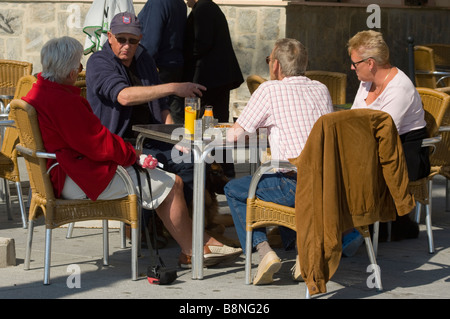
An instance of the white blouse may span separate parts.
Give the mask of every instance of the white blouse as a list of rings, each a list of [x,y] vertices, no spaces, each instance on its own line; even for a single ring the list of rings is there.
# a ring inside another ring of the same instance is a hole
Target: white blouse
[[[398,72],[394,77],[387,85],[382,93],[368,106],[365,101],[368,95],[372,82],[367,82],[361,81],[360,85],[351,109],[363,108],[367,108],[384,111],[390,114],[397,128],[399,135],[425,127],[426,123],[424,116],[425,114],[420,96],[408,76],[398,68]]]

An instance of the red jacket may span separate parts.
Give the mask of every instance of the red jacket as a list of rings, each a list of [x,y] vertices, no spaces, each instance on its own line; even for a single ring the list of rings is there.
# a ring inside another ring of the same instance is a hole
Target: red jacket
[[[80,96],[80,89],[73,86],[64,85],[46,80],[39,73],[37,81],[27,95],[23,99],[36,109],[43,142],[47,152],[55,153],[59,165],[52,169],[50,176],[55,192],[55,197],[60,198],[67,173],[91,200],[96,200],[108,185],[115,173],[118,165],[127,166],[132,165],[136,160],[136,154],[132,145],[110,131],[102,125],[99,119],[93,112],[87,100]],[[47,167],[51,166],[56,160],[48,160]]]

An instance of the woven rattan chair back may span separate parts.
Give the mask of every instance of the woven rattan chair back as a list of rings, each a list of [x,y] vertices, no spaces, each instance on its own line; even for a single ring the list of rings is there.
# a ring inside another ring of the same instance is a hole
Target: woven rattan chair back
[[[32,63],[24,61],[6,60],[0,59],[0,87],[16,87],[18,81],[22,76],[27,75],[31,75],[33,66],[32,67]]]
[[[430,137],[438,136],[439,132],[439,128],[442,124],[445,115],[449,109],[450,105],[450,96],[442,92],[428,88],[420,87],[417,89],[422,100],[423,107],[425,111],[425,119],[427,123],[427,130]],[[416,201],[424,205],[429,205],[430,198],[429,197],[429,181],[436,173],[433,168],[429,176],[415,181],[411,181],[409,185],[411,193],[414,194]],[[434,151],[430,152],[430,163],[436,152],[439,150],[438,156],[442,156],[443,152],[442,148],[446,146],[441,142],[437,143]]]
[[[431,47],[423,46],[414,46],[414,53],[415,77],[416,87],[424,87],[438,90],[446,93],[450,93],[450,87],[446,86],[450,78],[450,71],[446,71],[438,70],[436,68],[434,51]]]
[[[421,96],[425,110],[432,109],[436,110],[436,119],[433,125],[432,136],[439,134],[442,136],[442,140],[437,144],[435,149],[430,158],[431,166],[437,167],[444,166],[450,166],[450,132],[448,131],[438,133],[440,127],[443,126],[450,127],[450,95],[438,91],[425,88],[418,88],[419,93]]]
[[[430,48],[433,49],[434,56],[434,60],[436,68],[450,69],[450,44],[427,44],[423,46],[425,46]]]
[[[26,212],[24,203],[18,162],[17,157],[18,156],[16,146],[18,144],[19,140],[18,132],[16,128],[11,126],[4,129],[1,147],[1,155],[5,160],[0,162],[0,178],[5,179],[5,188],[6,200],[8,215],[10,216],[11,203],[8,183],[7,180],[15,183],[18,196],[19,205],[21,211],[23,228],[27,228]],[[15,99],[19,99],[27,94],[36,80],[35,76],[27,75],[20,78],[17,84],[14,97]],[[9,120],[14,120],[11,114],[9,114]]]
[[[446,160],[448,164],[449,148],[449,136],[445,135],[443,139],[437,143],[430,153],[431,170],[429,176],[409,183],[410,192],[415,195],[416,205],[415,219],[418,224],[420,221],[420,216],[423,204],[425,207],[426,215],[425,220],[427,232],[428,244],[429,253],[434,253],[434,243],[432,231],[432,223],[431,219],[432,209],[431,200],[432,180],[435,175],[439,174],[442,166],[436,164],[439,163],[443,164]],[[427,129],[430,137],[434,137],[440,134],[439,130],[450,110],[450,95],[430,88],[418,87],[417,89],[421,97],[424,110],[425,110],[425,119],[427,123]]]
[[[249,75],[246,80],[247,86],[251,95],[254,91],[258,88],[260,84],[268,80],[258,75]]]
[[[0,59],[0,88],[15,88],[20,78],[23,76],[32,74],[33,65],[29,62],[23,61],[8,60]],[[11,100],[3,100],[5,106],[9,104]]]
[[[347,76],[345,73],[325,71],[315,70],[308,70],[305,75],[312,80],[316,80],[326,85],[330,93],[333,105],[342,105],[346,103]]]

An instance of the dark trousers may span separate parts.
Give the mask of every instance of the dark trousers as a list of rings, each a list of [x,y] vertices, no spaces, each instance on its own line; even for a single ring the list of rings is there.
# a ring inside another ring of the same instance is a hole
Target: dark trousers
[[[229,122],[229,111],[230,89],[222,87],[216,88],[208,88],[207,86],[207,90],[203,92],[203,96],[201,98],[202,114],[205,106],[209,105],[213,107],[213,112],[214,118],[219,120],[220,123]]]
[[[409,180],[414,181],[428,176],[430,172],[429,149],[421,146],[422,144],[422,139],[427,138],[428,134],[426,128],[422,128],[417,130],[411,131],[400,136],[401,141],[406,160],[408,171]]]
[[[184,123],[184,99],[178,96],[174,95],[170,95],[168,98],[168,104],[170,107],[170,113],[175,123],[179,124]],[[181,82],[182,79],[183,69],[182,67],[159,67],[159,75],[162,82],[164,83]]]

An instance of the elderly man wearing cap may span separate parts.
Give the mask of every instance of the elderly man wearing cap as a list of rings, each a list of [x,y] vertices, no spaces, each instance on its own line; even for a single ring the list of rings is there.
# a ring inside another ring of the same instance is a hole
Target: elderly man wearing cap
[[[207,89],[203,86],[189,82],[179,83],[161,83],[157,68],[153,59],[143,46],[139,43],[142,37],[141,26],[137,17],[133,14],[127,12],[117,14],[112,20],[108,34],[108,40],[104,45],[102,50],[94,53],[88,60],[86,70],[87,98],[94,112],[100,119],[102,124],[108,128],[111,132],[120,136],[129,141],[133,142],[136,137],[136,133],[132,131],[132,125],[139,124],[171,124],[173,123],[166,97],[173,94],[182,97],[202,96],[202,91]],[[144,146],[145,153],[153,155],[163,165],[163,169],[176,174],[180,176],[184,183],[184,193],[187,204],[192,200],[193,188],[193,163],[175,163],[171,158],[173,145],[147,140]]]
[[[165,98],[169,95],[173,94],[183,97],[188,97],[197,95],[201,96],[206,87],[193,83],[173,83],[161,84],[155,63],[144,47],[138,45],[142,37],[141,28],[138,18],[133,14],[126,12],[117,14],[112,20],[108,34],[108,41],[101,50],[93,54],[88,61],[86,74],[87,88],[87,97],[95,113],[112,132],[124,137],[132,137],[130,123],[139,120],[146,124],[150,122],[172,124],[172,119]]]

